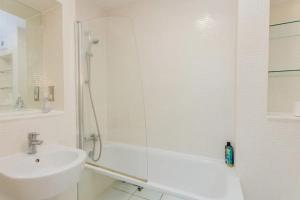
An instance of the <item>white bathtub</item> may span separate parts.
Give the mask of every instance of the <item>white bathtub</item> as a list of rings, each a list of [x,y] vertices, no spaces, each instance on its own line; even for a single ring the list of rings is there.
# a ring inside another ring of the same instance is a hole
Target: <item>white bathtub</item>
[[[100,165],[138,178],[147,179],[147,181],[145,182],[101,168],[88,164],[87,163],[87,168],[92,169],[99,173],[118,179],[142,186],[151,188],[176,195],[187,199],[204,200],[243,200],[242,192],[239,180],[234,170],[234,169],[227,168],[223,161],[196,156],[149,148],[147,149],[139,147],[121,144],[110,144],[104,146],[103,154]]]

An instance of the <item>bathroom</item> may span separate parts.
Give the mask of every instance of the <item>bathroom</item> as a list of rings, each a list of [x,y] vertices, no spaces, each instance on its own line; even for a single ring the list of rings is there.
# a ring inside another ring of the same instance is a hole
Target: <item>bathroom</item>
[[[300,128],[300,94],[298,94],[299,66],[300,0],[292,0],[78,0],[0,0],[0,137],[0,200],[161,200],[300,200],[300,138],[297,133]],[[227,149],[231,154],[230,160]]]

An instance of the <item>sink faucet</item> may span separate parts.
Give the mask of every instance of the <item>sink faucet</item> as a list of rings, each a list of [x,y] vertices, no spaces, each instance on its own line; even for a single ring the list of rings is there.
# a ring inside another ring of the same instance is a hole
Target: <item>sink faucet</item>
[[[33,133],[29,133],[28,136],[28,145],[29,149],[28,154],[35,154],[37,153],[37,149],[36,146],[39,145],[40,145],[44,142],[41,140],[37,140],[37,136],[41,134],[39,134],[35,132],[31,132]]]

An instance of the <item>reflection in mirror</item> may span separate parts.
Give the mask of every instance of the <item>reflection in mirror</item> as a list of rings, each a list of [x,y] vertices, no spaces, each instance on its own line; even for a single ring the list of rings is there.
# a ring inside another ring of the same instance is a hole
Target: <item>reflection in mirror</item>
[[[40,110],[43,106],[43,100],[48,99],[48,87],[55,88],[56,101],[51,103],[54,109],[63,109],[62,97],[63,92],[62,89],[63,85],[62,76],[62,40],[61,7],[55,0],[46,2],[54,2],[50,4],[46,3],[48,7],[35,7],[33,3],[38,3],[38,0],[0,0],[0,112],[5,113],[15,111]]]
[[[297,102],[300,102],[300,0],[271,0],[270,32],[269,61],[269,78],[268,101],[268,109],[269,113],[292,113],[297,116]]]

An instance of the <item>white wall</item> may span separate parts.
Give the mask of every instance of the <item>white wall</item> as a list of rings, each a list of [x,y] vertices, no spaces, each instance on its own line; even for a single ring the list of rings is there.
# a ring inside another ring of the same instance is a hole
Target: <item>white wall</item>
[[[300,182],[300,175],[299,171],[300,165],[300,139],[299,135],[300,125],[299,121],[279,120],[268,120],[266,116],[267,115],[268,57],[269,11],[269,0],[239,0],[238,45],[237,80],[237,141],[237,165],[246,199],[247,200],[298,200],[300,196],[299,186]]]
[[[234,141],[234,94],[236,13],[237,2],[233,0],[228,1],[170,0],[160,0],[148,1],[142,0],[109,11],[109,16],[130,17],[133,22],[134,32],[136,36],[137,47],[142,73],[145,103],[146,122],[149,145],[153,147],[193,154],[199,154],[219,158],[223,158],[224,145],[227,140]],[[128,52],[118,52],[124,55]],[[129,77],[129,72],[123,75]]]
[[[41,137],[40,138],[44,140],[46,144],[53,143],[57,143],[72,146],[76,146],[76,129],[75,106],[75,82],[73,74],[75,74],[74,69],[75,62],[74,53],[74,26],[73,22],[75,21],[75,2],[72,0],[58,0],[63,6],[63,48],[64,81],[64,114],[59,116],[39,118],[10,121],[0,121],[0,137],[2,138],[0,141],[0,156],[8,155],[20,151],[25,151],[27,143],[27,133],[31,131],[37,131],[41,133]],[[76,199],[76,188],[72,188],[64,194],[56,199],[71,200]],[[6,200],[0,197],[1,200]]]
[[[63,62],[62,35],[62,10],[60,4],[55,7],[50,9],[45,12],[43,12],[41,18],[42,18],[43,42],[43,65],[44,71],[46,78],[44,87],[53,86],[55,87],[54,92],[54,101],[50,103],[53,108],[59,110],[63,110],[63,100],[64,102],[63,96],[64,92],[63,83]],[[42,94],[41,95],[41,102],[42,100]]]

